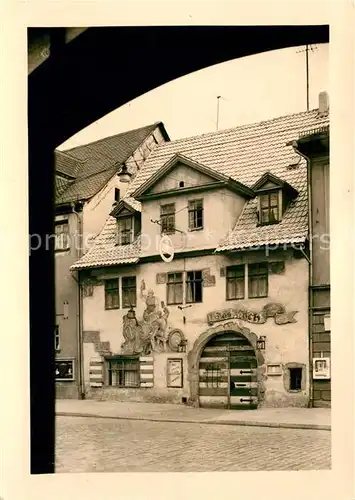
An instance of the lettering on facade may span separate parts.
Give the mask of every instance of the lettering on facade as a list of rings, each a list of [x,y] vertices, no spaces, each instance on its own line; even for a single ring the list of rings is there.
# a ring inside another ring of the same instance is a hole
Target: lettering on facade
[[[261,311],[253,311],[243,307],[226,309],[218,311],[214,311],[207,314],[207,323],[210,325],[216,322],[227,320],[236,319],[256,324],[262,324],[266,323],[267,319],[273,317],[276,324],[279,325],[283,325],[289,323],[296,323],[295,314],[299,311],[294,311],[286,312],[285,308],[282,304],[276,303],[270,303],[265,305]]]
[[[142,294],[146,286],[141,286],[141,298],[145,300],[146,304],[146,308],[141,321],[136,318],[135,312],[132,307],[123,318],[123,336],[125,340],[121,347],[123,353],[128,354],[137,354],[148,355],[154,352],[161,352],[169,350],[177,351],[179,346],[176,340],[177,329],[169,331],[168,323],[169,311],[164,302],[160,302],[159,308],[159,301],[152,290],[148,291],[147,295]],[[182,340],[184,337],[180,330]]]

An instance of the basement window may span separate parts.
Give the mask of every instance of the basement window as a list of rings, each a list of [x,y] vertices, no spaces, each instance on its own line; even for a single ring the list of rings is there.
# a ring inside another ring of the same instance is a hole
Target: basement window
[[[302,368],[291,368],[289,369],[290,375],[290,390],[293,391],[300,391],[302,387]]]

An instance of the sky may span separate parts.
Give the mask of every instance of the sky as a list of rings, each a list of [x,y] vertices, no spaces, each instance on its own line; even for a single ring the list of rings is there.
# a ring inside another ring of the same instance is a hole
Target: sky
[[[217,129],[217,96],[221,96],[219,100],[219,130],[270,119],[289,114],[306,111],[306,69],[304,46],[267,52],[233,60],[206,68],[171,81],[127,103],[84,129],[62,144],[58,149],[67,149],[92,142],[96,140],[150,124],[159,121],[163,122],[171,140],[212,132]],[[313,45],[309,55],[310,110],[318,107],[318,94],[322,91],[328,91],[328,60],[329,44]]]

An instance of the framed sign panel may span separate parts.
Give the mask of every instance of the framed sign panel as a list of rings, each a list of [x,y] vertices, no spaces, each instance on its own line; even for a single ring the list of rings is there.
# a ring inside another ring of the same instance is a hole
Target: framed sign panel
[[[73,359],[56,359],[55,362],[55,380],[58,381],[71,381],[75,380],[75,360]]]
[[[167,360],[167,386],[174,388],[183,388],[183,361],[181,358],[177,358],[171,359],[171,358]]]
[[[323,357],[325,358],[313,358],[313,379],[330,379],[330,358],[329,358]]]

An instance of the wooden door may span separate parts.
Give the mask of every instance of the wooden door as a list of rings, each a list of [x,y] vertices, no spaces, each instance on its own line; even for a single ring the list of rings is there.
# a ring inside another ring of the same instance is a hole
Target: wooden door
[[[253,409],[257,408],[257,379],[256,375],[257,363],[255,352],[253,348],[245,337],[235,332],[228,332],[217,336],[210,340],[206,345],[201,355],[199,365],[199,403],[200,407],[223,408],[230,409]]]

